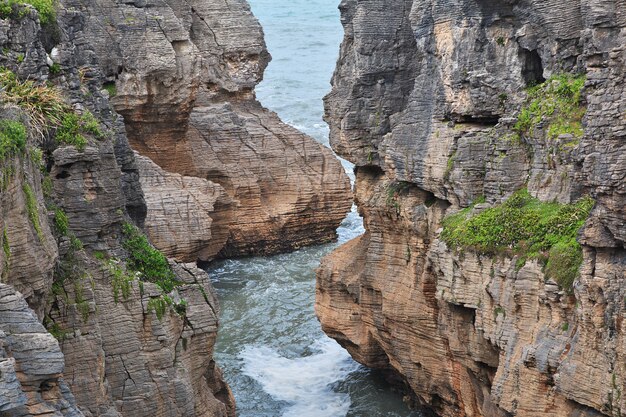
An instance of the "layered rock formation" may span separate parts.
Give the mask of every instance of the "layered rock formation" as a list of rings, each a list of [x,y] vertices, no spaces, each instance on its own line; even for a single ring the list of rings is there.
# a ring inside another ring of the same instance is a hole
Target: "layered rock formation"
[[[82,31],[84,18],[79,10],[59,8],[55,23],[41,29],[37,13],[32,7],[15,5],[12,12],[0,19],[0,42],[3,49],[2,61],[18,78],[2,68],[2,137],[0,197],[0,277],[0,413],[4,416],[54,415],[93,416],[234,416],[234,400],[212,357],[218,324],[219,307],[207,274],[193,265],[170,263],[152,247],[131,222],[142,225],[147,212],[134,156],[126,138],[123,124],[100,91],[103,81],[95,56]],[[7,131],[7,120],[23,129],[26,144],[19,144],[19,131]],[[49,67],[46,63],[48,42],[56,45],[52,55],[57,63]],[[151,270],[139,263],[148,256]],[[33,79],[31,84],[19,81],[19,77]],[[58,119],[40,119],[41,114]],[[15,140],[14,148],[4,147]]]
[[[340,5],[345,36],[326,109],[334,150],[357,165],[356,197],[367,232],[325,258],[318,273],[316,310],[325,331],[340,342],[361,363],[387,371],[404,384],[414,402],[445,416],[618,416],[626,414],[626,339],[623,324],[626,313],[626,227],[626,147],[624,78],[626,73],[626,5],[621,1],[551,1],[411,0],[358,2],[345,0]],[[523,187],[544,202],[571,203],[588,194],[597,202],[577,240],[583,247],[583,264],[571,289],[548,278],[541,256],[528,260],[506,249],[496,256],[469,248],[449,248],[441,237],[443,218],[472,205],[472,214],[497,206]],[[581,101],[585,111],[582,125],[565,125],[554,110],[533,118],[543,103],[529,104],[538,90],[532,85],[559,85],[554,76],[562,73],[585,74]]]
[[[194,225],[184,218],[176,219],[172,224],[185,224],[191,233],[189,242],[176,242],[180,248],[192,246],[201,261],[213,258],[219,242],[211,236],[227,234],[228,238],[221,248],[220,256],[232,256],[275,253],[336,238],[336,229],[349,210],[352,202],[349,181],[340,164],[330,151],[309,137],[282,123],[275,114],[266,110],[255,100],[254,87],[261,79],[270,58],[265,46],[262,30],[246,2],[241,0],[189,2],[170,0],[127,2],[123,4],[108,0],[88,2],[67,1],[67,6],[82,10],[86,16],[84,37],[93,45],[112,94],[114,107],[124,118],[131,147],[166,171],[219,184],[232,200],[232,209],[205,213],[213,219],[213,226]],[[154,244],[178,259],[191,259],[192,254],[173,250],[173,239],[157,238]],[[209,242],[204,247],[198,246],[201,241]],[[181,233],[175,239],[179,240],[185,236]],[[194,192],[190,187],[183,194]]]

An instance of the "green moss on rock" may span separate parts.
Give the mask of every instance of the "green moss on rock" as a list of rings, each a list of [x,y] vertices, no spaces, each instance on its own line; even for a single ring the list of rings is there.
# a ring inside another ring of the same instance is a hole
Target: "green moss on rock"
[[[524,189],[515,193],[504,203],[472,215],[472,207],[467,208],[444,219],[441,238],[450,248],[458,250],[470,250],[485,254],[518,256],[522,259],[547,259],[546,276],[555,279],[563,288],[570,288],[577,274],[582,261],[582,248],[575,239],[594,206],[594,200],[587,196],[573,204],[544,203],[529,195],[528,190]]]
[[[582,102],[582,92],[586,79],[585,75],[559,74],[551,77],[545,83],[532,87],[528,91],[527,103],[522,109],[513,130],[520,134],[533,134],[537,126],[543,122],[547,130],[548,139],[554,139],[563,134],[570,134],[576,138],[581,138],[583,133],[582,119],[587,109]]]

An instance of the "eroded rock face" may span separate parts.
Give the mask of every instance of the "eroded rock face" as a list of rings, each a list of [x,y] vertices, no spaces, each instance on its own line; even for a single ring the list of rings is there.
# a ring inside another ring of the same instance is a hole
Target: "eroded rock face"
[[[59,38],[53,55],[61,69],[49,72],[44,45],[51,34],[42,32],[33,9],[16,10],[17,19],[0,19],[1,46],[9,50],[1,62],[19,75],[25,70],[33,81],[50,81],[77,114],[93,113],[101,134],[82,132],[87,142],[84,148],[60,144],[34,130],[23,110],[4,108],[1,117],[23,122],[28,128],[28,146],[18,155],[12,155],[0,162],[2,177],[0,200],[0,277],[0,414],[11,416],[49,415],[88,416],[234,416],[234,400],[212,356],[218,324],[219,307],[207,274],[192,265],[171,263],[176,289],[162,289],[148,279],[141,280],[128,266],[131,254],[124,244],[124,227],[145,222],[146,208],[134,155],[127,141],[122,121],[111,109],[105,96],[100,91],[103,82],[94,52],[83,33],[84,15],[77,9],[58,9]],[[43,159],[40,164],[36,147],[43,148]],[[207,181],[197,180],[204,187],[211,187]]]
[[[214,258],[223,247],[227,240],[229,227],[232,221],[232,201],[220,185],[195,177],[188,177],[166,172],[148,158],[135,154],[141,175],[140,179],[142,188],[145,192],[148,211],[145,223],[145,230],[150,239],[168,257],[184,261],[206,261]]]
[[[3,416],[11,417],[35,415],[64,416],[84,416],[76,407],[75,401],[66,383],[61,377],[64,370],[64,358],[57,341],[41,324],[20,293],[15,291],[10,285],[0,284],[0,370],[0,410]]]
[[[233,201],[231,217],[235,220],[226,229],[226,222],[212,225],[212,235],[229,234],[219,256],[232,256],[275,253],[335,238],[338,225],[350,209],[351,197],[349,181],[340,164],[328,149],[280,121],[277,115],[264,109],[255,99],[253,89],[261,79],[269,59],[261,28],[246,2],[241,0],[180,2],[175,0],[118,4],[114,2],[97,0],[83,5],[69,1],[68,6],[83,7],[86,14],[86,36],[94,46],[106,79],[117,88],[112,101],[117,111],[124,116],[130,142],[135,151],[149,158],[166,171],[213,182],[222,186]],[[198,250],[202,257],[214,252],[217,240]],[[173,243],[165,239],[156,239],[155,244],[168,253]],[[197,229],[193,234],[203,234],[205,230]],[[184,218],[175,222],[190,224]]]
[[[346,0],[341,5],[345,35],[331,93],[326,100],[326,117],[331,126],[331,142],[336,151],[357,164],[356,198],[366,226],[366,234],[340,248],[324,260],[318,274],[316,310],[325,331],[344,345],[359,362],[395,373],[416,401],[443,416],[484,416],[625,415],[626,348],[624,330],[626,284],[625,201],[626,194],[624,100],[626,10],[620,1],[562,3],[549,1],[500,2],[424,0],[358,2]],[[440,240],[442,218],[484,196],[486,208],[503,200],[523,186],[543,201],[571,202],[588,193],[597,203],[578,239],[584,250],[584,262],[571,293],[546,278],[538,261],[519,263],[519,259],[453,251]],[[520,137],[512,130],[526,97],[526,87],[560,72],[586,73],[584,133],[579,140],[566,135],[550,138],[547,123]]]

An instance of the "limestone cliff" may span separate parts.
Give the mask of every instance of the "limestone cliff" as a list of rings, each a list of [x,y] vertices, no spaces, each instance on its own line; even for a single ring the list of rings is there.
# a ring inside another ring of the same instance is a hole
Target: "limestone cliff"
[[[32,7],[15,4],[0,11],[0,65],[0,169],[0,347],[0,413],[4,416],[233,416],[235,402],[212,357],[218,324],[219,307],[207,274],[193,265],[170,262],[151,246],[136,226],[145,223],[146,207],[134,156],[126,138],[124,125],[101,92],[103,79],[95,53],[83,35],[85,16],[78,10],[59,6],[55,19],[40,27],[40,16]],[[209,195],[201,203],[214,202]]]
[[[275,253],[336,238],[336,229],[352,205],[349,181],[337,159],[324,146],[280,121],[277,115],[263,108],[255,99],[254,88],[261,79],[270,57],[265,46],[262,29],[244,0],[216,1],[142,0],[119,3],[111,0],[95,0],[87,2],[69,0],[65,5],[83,11],[86,19],[84,37],[93,45],[111,94],[114,107],[124,118],[131,147],[142,155],[149,158],[165,171],[209,181],[222,187],[232,201],[230,208],[209,213],[214,222],[211,228],[200,227],[187,219],[174,220],[190,231],[193,242],[184,242],[185,235],[180,232],[176,238],[178,247],[195,246],[202,240],[212,242],[194,252],[203,261],[212,259],[218,246],[220,257]],[[191,254],[172,250],[172,240],[160,235],[153,243],[178,259],[189,258]],[[219,245],[214,235],[227,236],[227,240]]]
[[[626,333],[623,325],[626,312],[626,90],[626,4],[619,0],[591,1],[374,0],[366,1],[343,0],[340,6],[345,33],[330,95],[325,99],[333,149],[357,165],[356,199],[366,224],[366,233],[327,256],[318,272],[316,311],[325,331],[340,342],[360,363],[387,371],[405,386],[414,401],[444,416],[625,416],[626,410]],[[512,241],[493,242],[493,235],[512,232],[515,236],[545,226],[541,216],[511,232],[518,218],[497,216],[529,210],[551,217],[551,210],[573,213],[586,196],[592,197],[595,205],[580,232],[553,229]],[[529,241],[559,239],[574,232],[570,255],[564,256],[560,244],[526,247]],[[520,198],[526,188],[530,196]]]

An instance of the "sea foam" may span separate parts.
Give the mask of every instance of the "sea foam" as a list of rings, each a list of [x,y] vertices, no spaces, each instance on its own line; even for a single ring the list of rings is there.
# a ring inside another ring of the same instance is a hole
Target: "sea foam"
[[[326,337],[315,343],[314,349],[315,353],[305,357],[289,358],[281,355],[276,349],[266,346],[249,346],[244,349],[240,356],[244,361],[243,372],[261,384],[263,390],[279,401],[283,401],[287,404],[283,412],[282,417],[345,417],[351,405],[349,394],[333,392],[333,384],[343,380],[351,373],[359,369],[359,365],[351,359],[347,352],[334,341]]]

